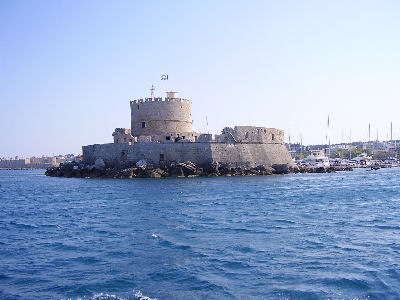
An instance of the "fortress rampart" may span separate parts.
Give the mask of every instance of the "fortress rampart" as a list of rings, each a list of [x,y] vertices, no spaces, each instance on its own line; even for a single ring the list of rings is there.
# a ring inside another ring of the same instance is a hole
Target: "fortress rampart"
[[[216,141],[222,143],[269,143],[273,144],[278,143],[284,144],[284,131],[279,129],[269,128],[250,126],[237,126],[234,128],[225,127],[222,131],[222,134],[215,137]]]
[[[88,164],[94,164],[96,159],[100,158],[104,160],[107,167],[114,167],[117,165],[134,164],[140,160],[146,160],[147,163],[157,166],[174,162],[178,163],[190,161],[198,165],[216,162],[226,164],[233,167],[240,166],[254,167],[259,165],[270,166],[277,164],[292,164],[291,158],[284,144],[279,143],[271,144],[260,143],[256,144],[243,143],[237,144],[232,144],[212,142],[197,142],[193,143],[187,142],[170,143],[148,142],[143,142],[132,145],[126,144],[100,144],[84,146],[83,151],[84,162]]]
[[[176,163],[192,162],[198,165],[214,163],[221,163],[234,167],[240,166],[253,167],[261,165],[269,167],[275,164],[284,164],[292,166],[293,162],[284,142],[284,132],[278,129],[252,126],[237,126],[233,128],[227,127],[223,129],[221,134],[213,136],[209,134],[192,132],[192,125],[191,101],[185,99],[177,98],[175,92],[167,92],[167,98],[148,98],[130,101],[131,115],[131,129],[118,128],[113,132],[114,143],[83,146],[83,162],[92,166],[98,159],[102,159],[107,167],[134,165],[140,160],[144,160],[149,164],[156,166],[162,166],[167,164]]]
[[[131,114],[131,131],[133,136],[143,136],[159,135],[168,132],[192,132],[192,124],[191,101],[179,98],[162,98],[150,98],[135,100],[130,102]]]

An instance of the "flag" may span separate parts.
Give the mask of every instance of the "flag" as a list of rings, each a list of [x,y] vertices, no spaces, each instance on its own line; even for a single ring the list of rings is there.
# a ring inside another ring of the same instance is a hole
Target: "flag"
[[[168,74],[166,75],[161,75],[161,80],[168,80]]]

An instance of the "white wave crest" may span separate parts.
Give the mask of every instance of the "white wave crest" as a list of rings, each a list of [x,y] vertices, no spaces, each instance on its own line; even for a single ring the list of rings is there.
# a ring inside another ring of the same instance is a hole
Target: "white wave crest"
[[[141,291],[135,291],[137,292],[133,291],[135,292],[134,295],[137,299],[142,300],[159,300],[156,298],[151,298],[147,296],[143,295]]]
[[[108,294],[98,293],[100,294],[96,294],[89,300],[124,300],[124,299],[112,294]]]

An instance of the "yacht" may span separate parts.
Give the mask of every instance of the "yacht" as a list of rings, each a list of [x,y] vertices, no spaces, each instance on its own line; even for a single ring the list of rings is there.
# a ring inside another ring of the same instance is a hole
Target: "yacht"
[[[366,152],[362,153],[353,159],[355,161],[361,166],[369,166],[371,165],[371,161],[372,157],[368,156]]]
[[[320,167],[329,168],[330,166],[329,158],[326,156],[322,150],[312,150],[310,155],[305,158],[305,162],[311,166],[312,167]]]

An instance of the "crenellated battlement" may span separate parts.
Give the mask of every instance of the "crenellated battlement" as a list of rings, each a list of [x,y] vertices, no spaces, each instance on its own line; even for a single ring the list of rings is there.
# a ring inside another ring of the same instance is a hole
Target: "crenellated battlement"
[[[283,130],[262,127],[246,126],[227,127],[213,139],[213,134],[193,132],[192,101],[177,97],[177,92],[171,91],[167,92],[165,97],[154,97],[154,86],[151,90],[151,98],[141,98],[130,101],[131,119],[131,129],[116,128],[113,134],[114,144],[92,145],[83,147],[83,159],[86,164],[95,165],[98,159],[103,160],[106,166],[119,168],[123,166],[134,166],[139,160],[144,160],[150,165],[162,168],[167,164],[186,162],[191,162],[198,166],[205,164],[225,165],[224,170],[226,168],[249,166],[253,167],[262,166],[266,169],[284,165],[292,166],[293,162],[285,145]]]
[[[131,130],[133,136],[150,136],[163,134],[166,132],[176,132],[180,133],[192,131],[192,121],[191,110],[192,102],[186,99],[176,97],[176,92],[168,92],[165,98],[161,97],[143,98],[130,101],[131,113]]]
[[[143,104],[156,102],[165,103],[187,103],[187,104],[191,103],[191,101],[187,99],[181,98],[170,98],[164,97],[166,98],[160,97],[156,97],[154,98],[150,98],[138,99],[130,101],[131,104]]]

